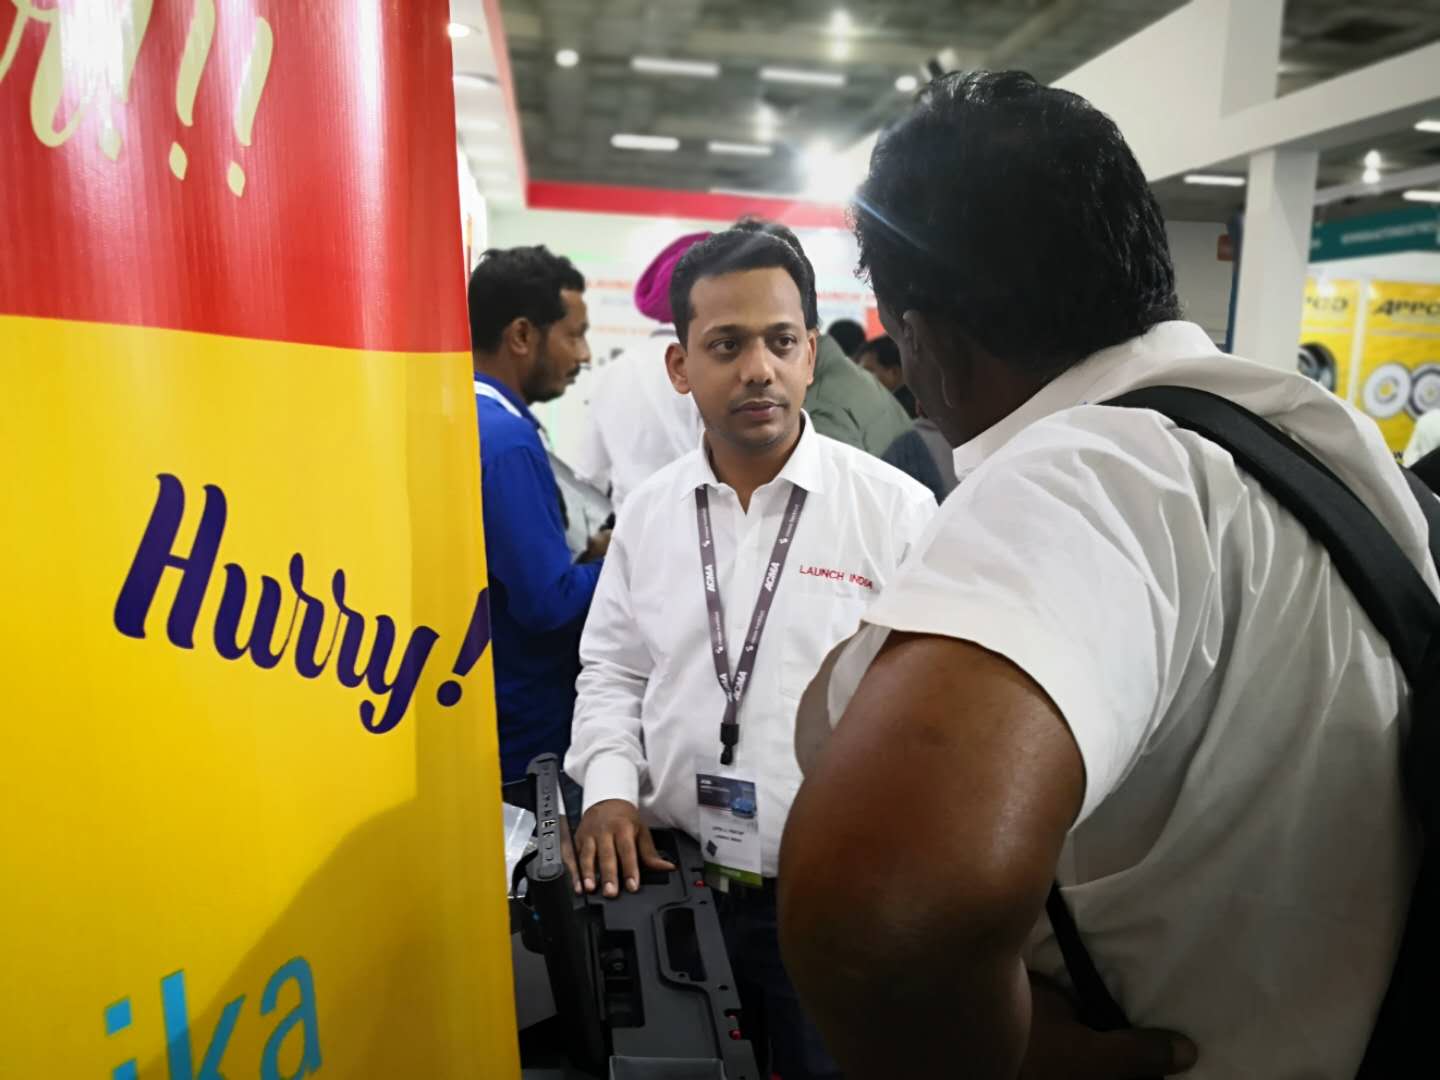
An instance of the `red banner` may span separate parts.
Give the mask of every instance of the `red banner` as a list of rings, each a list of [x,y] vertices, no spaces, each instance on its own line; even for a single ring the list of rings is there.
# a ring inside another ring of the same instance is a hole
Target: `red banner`
[[[358,4],[279,0],[10,0],[0,6],[0,142],[8,191],[0,193],[0,310],[13,314],[118,323],[382,350],[455,351],[468,349],[463,291],[451,277],[462,266],[454,184],[453,87],[434,73],[450,66],[445,4],[395,0]],[[408,182],[413,175],[451,176],[445,198]]]

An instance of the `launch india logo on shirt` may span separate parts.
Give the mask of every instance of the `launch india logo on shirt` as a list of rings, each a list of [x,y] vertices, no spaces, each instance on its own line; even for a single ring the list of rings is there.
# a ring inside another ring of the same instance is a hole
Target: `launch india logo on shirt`
[[[0,486],[0,646],[6,658],[5,781],[0,807],[0,920],[7,926],[0,1076],[295,1080],[301,1076],[517,1076],[475,413],[468,354],[446,4],[360,0],[346,18],[316,18],[314,6],[263,0],[58,4],[11,0],[0,4],[0,437],[9,483]]]

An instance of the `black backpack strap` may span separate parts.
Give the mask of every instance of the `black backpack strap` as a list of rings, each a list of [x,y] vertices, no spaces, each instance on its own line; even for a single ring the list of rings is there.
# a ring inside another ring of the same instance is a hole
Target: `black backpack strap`
[[[1384,525],[1330,470],[1303,446],[1263,419],[1224,398],[1191,387],[1157,386],[1132,391],[1102,404],[1153,410],[1220,446],[1325,547],[1341,577],[1389,644],[1413,691],[1428,687],[1436,670],[1434,647],[1440,636],[1440,604]],[[1047,911],[1079,1003],[1080,1019],[1098,1031],[1129,1027],[1125,1014],[1103,983],[1057,884],[1047,900]],[[1413,724],[1404,753],[1407,789],[1424,822],[1434,821],[1435,796],[1426,790],[1435,775],[1436,747],[1433,726]],[[1440,501],[1419,479],[1406,474],[1429,524],[1432,555],[1440,551]]]

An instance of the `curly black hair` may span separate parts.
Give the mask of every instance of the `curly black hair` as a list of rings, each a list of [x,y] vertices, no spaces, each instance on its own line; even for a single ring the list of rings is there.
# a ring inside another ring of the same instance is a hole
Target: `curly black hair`
[[[944,317],[965,336],[1001,360],[1035,375],[1053,375],[1099,350],[1137,336],[1159,322],[1181,317],[1162,214],[1138,163],[1114,122],[1077,94],[1041,85],[1023,71],[954,73],[938,77],[919,95],[913,108],[881,135],[850,214],[861,252],[860,269],[885,307],[897,313],[912,309]]]
[[[543,245],[505,249],[489,249],[482,254],[471,275],[468,287],[468,303],[472,348],[488,352],[498,349],[504,329],[516,319],[524,317],[542,331],[565,317],[566,309],[560,292],[565,289],[583,292],[586,284],[583,275],[567,258],[553,254]]]

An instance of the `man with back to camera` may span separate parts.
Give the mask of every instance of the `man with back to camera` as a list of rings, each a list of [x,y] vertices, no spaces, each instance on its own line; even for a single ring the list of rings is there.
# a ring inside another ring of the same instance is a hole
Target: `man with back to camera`
[[[1398,739],[1410,701],[1400,668],[1319,544],[1220,448],[1152,411],[1097,405],[1137,386],[1175,384],[1209,390],[1262,415],[1314,452],[1381,520],[1435,591],[1424,517],[1372,421],[1304,377],[1219,354],[1200,327],[1181,321],[1163,221],[1142,172],[1114,124],[1082,99],[1014,72],[942,76],[878,143],[856,205],[862,259],[918,400],[954,445],[962,482],[854,639],[830,655],[800,708],[798,750],[807,772],[782,845],[782,929],[787,963],[835,1053],[853,1077],[1126,1078],[1186,1072],[1205,1080],[1355,1077],[1396,956],[1418,856],[1402,796]],[[1106,985],[1139,1029],[1103,1034],[1081,1027],[1053,980],[1069,981],[1043,908],[1057,879]]]
[[[815,360],[817,314],[813,270],[792,233],[782,227],[743,222],[690,248],[675,270],[670,294],[679,342],[670,346],[666,363],[677,392],[693,396],[705,426],[701,445],[633,491],[620,518],[581,643],[582,672],[568,770],[585,788],[586,812],[577,835],[582,887],[612,896],[638,886],[641,867],[668,868],[655,853],[650,824],[689,832],[705,851],[750,1036],[763,1060],[771,1044],[775,1069],[788,1080],[839,1075],[805,1016],[779,958],[774,904],[778,842],[800,775],[794,755],[794,714],[799,695],[828,649],[850,632],[936,510],[926,489],[873,457],[817,434],[801,409]]]
[[[589,357],[584,278],[568,260],[540,246],[485,251],[472,273],[467,289],[481,452],[483,514],[492,624],[497,712],[503,780],[506,785],[523,783],[528,761],[544,752],[563,754],[568,744],[575,697],[579,637],[608,542],[608,532],[594,537],[582,563],[574,562],[566,543],[561,496],[530,405],[556,399],[572,384]]]

